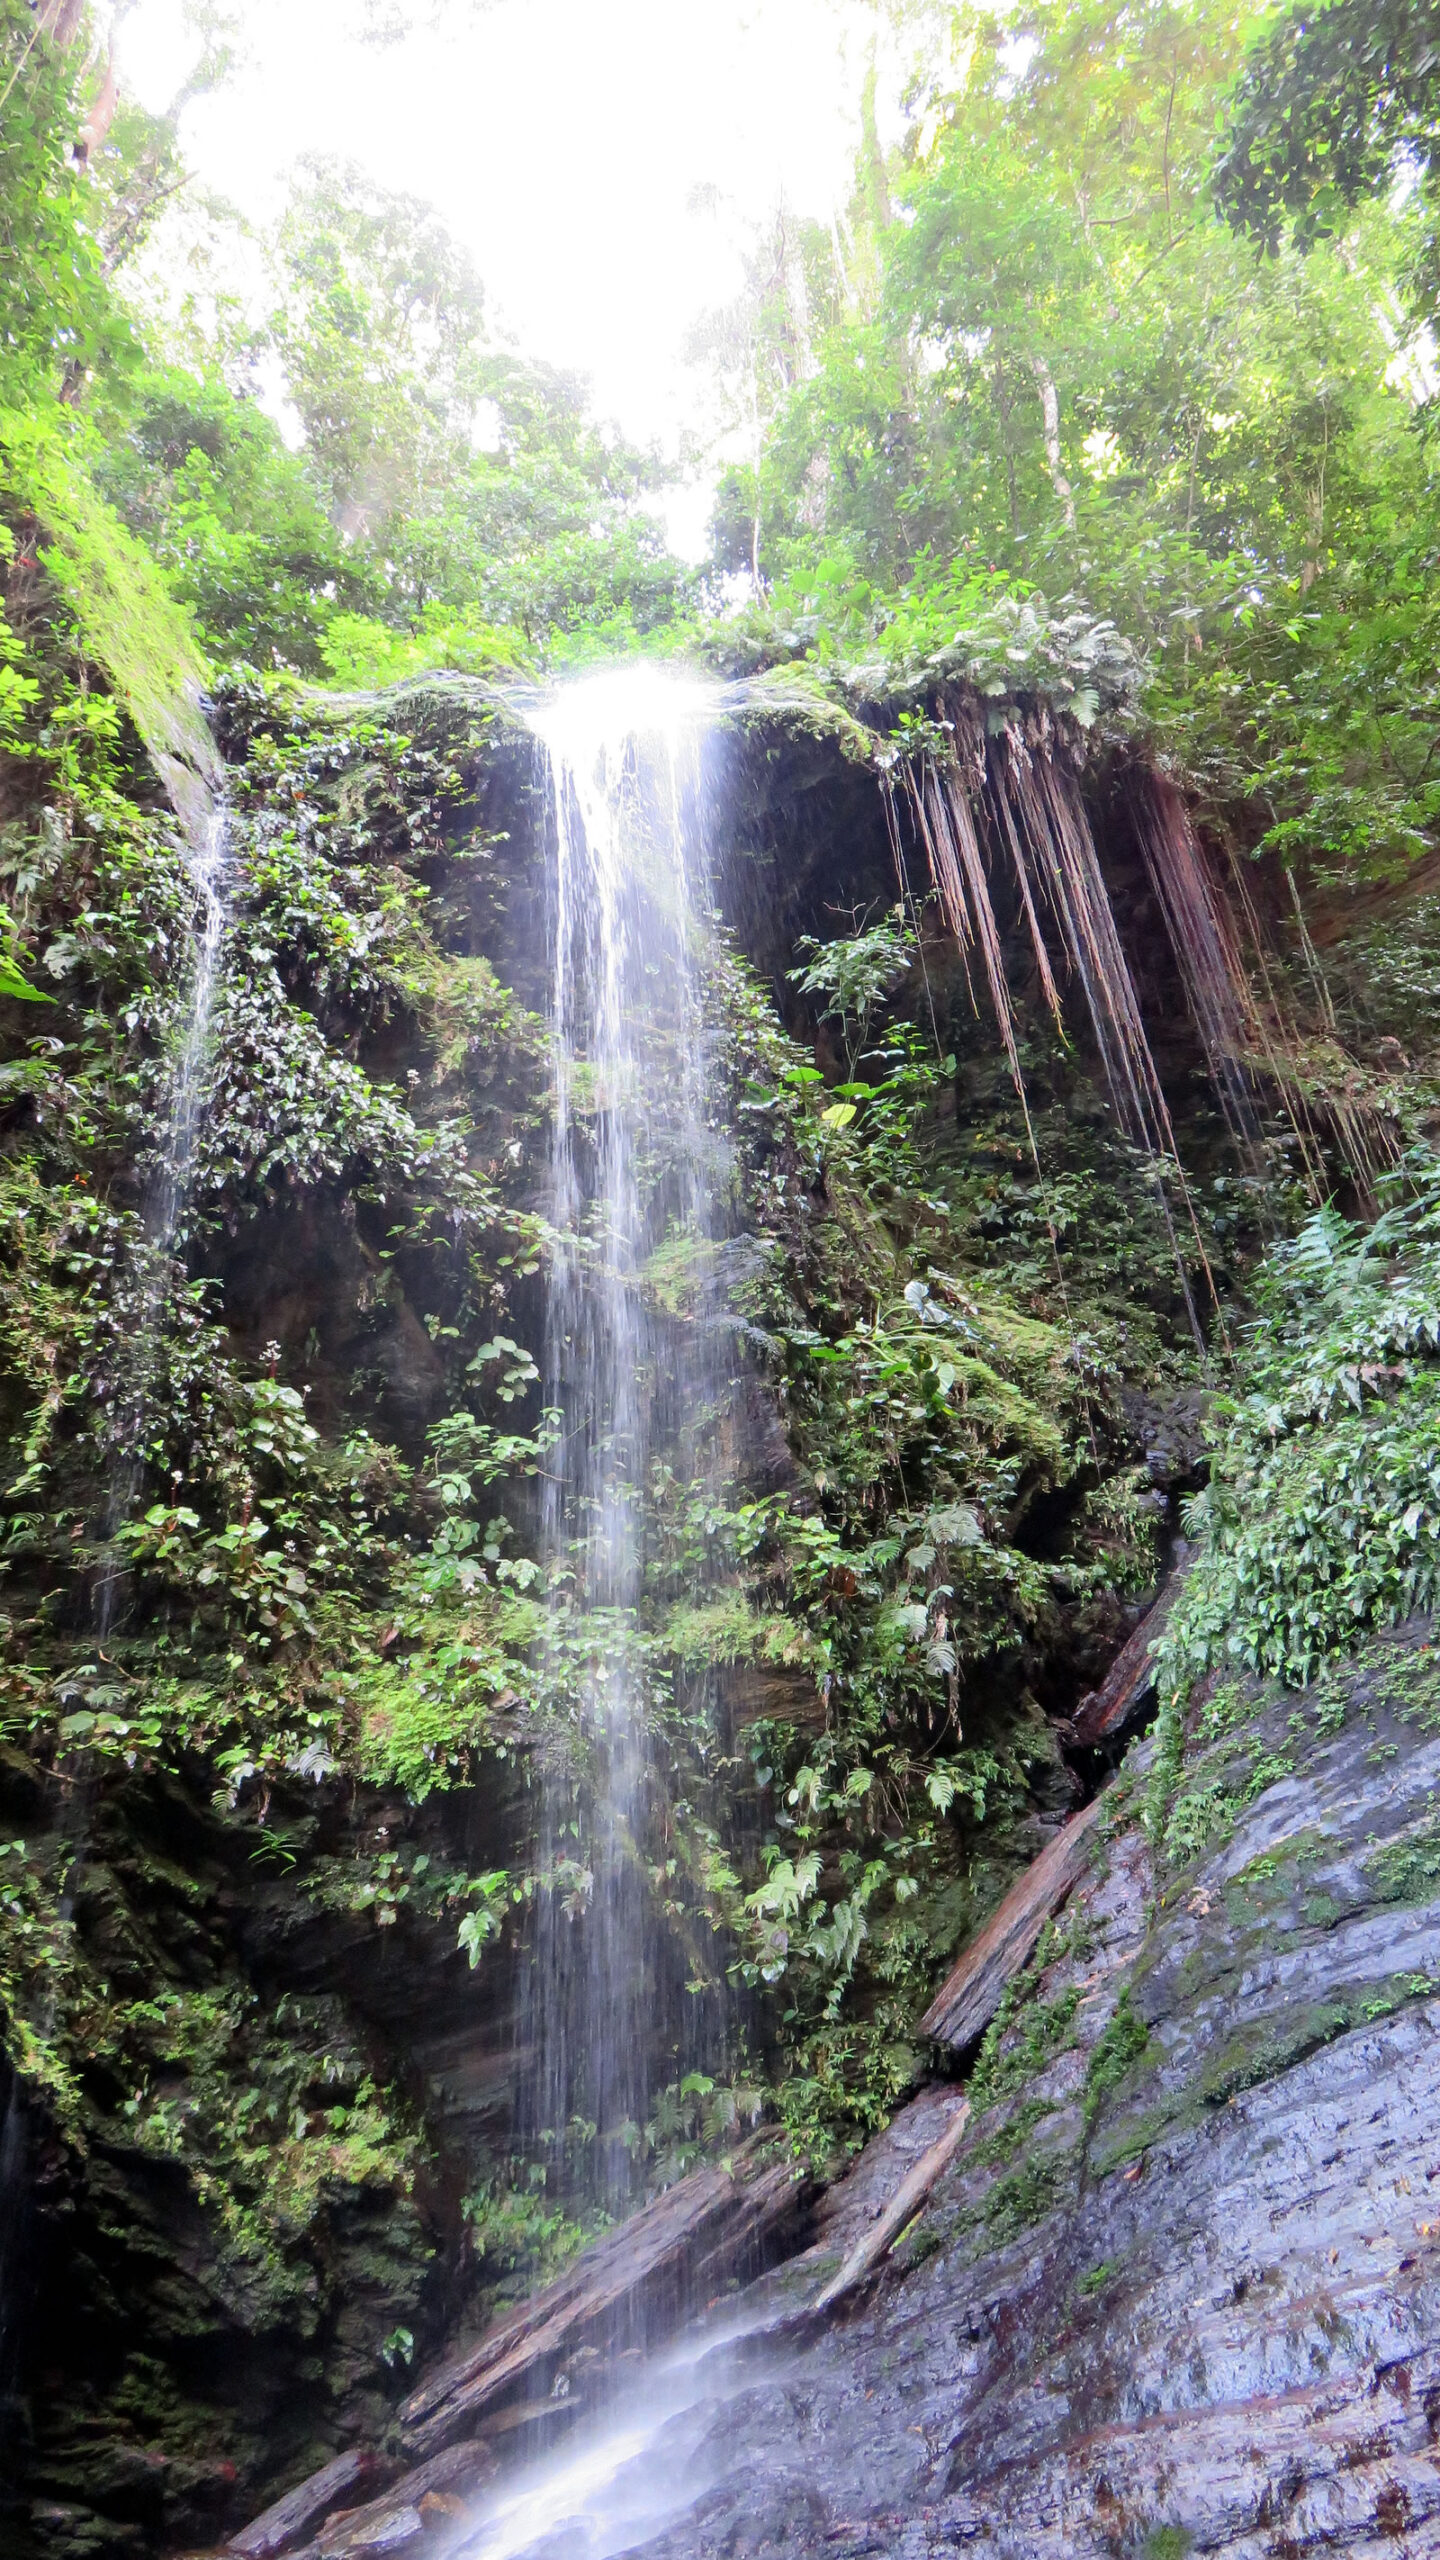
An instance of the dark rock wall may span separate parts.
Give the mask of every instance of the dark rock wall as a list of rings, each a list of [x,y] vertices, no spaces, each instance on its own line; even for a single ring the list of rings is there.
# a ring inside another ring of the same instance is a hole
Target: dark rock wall
[[[66,1706],[116,1710],[224,1672],[226,1636],[212,1598],[130,1587],[97,1655],[88,1579],[42,1545],[11,1551],[3,1648],[10,1744],[0,1751],[4,2000],[29,2068],[0,2087],[0,2435],[0,2545],[75,2560],[216,2539],[259,2484],[301,2473],[339,2443],[382,2435],[411,2368],[500,2269],[480,2267],[462,2205],[506,2157],[516,2030],[513,1945],[496,1945],[473,1971],[459,1947],[452,1886],[521,1860],[531,1815],[514,1759],[490,1755],[478,1784],[432,1792],[362,1772],[341,1741],[347,1696],[411,1648],[396,1618],[395,1571],[434,1522],[419,1475],[427,1427],[455,1396],[436,1338],[466,1273],[411,1216],[425,1188],[360,1154],[310,1170],[246,1171],[241,1147],[325,1122],[324,1103],[278,1093],[221,1039],[237,1133],[216,1126],[192,1268],[212,1285],[206,1341],[235,1377],[271,1374],[296,1389],[327,1451],[359,1429],[376,1444],[351,1533],[372,1551],[337,1626],[231,1629],[231,1671],[255,1670],[251,1706],[202,1715],[192,1747],[146,1726],[130,1752],[89,1753],[54,1730]],[[481,691],[440,687],[383,732],[241,692],[219,706],[217,727],[240,784],[236,832],[246,883],[231,922],[231,962],[315,1024],[316,1052],[406,1096],[417,1136],[458,1110],[466,1134],[454,1161],[522,1204],[543,1067],[503,971],[544,994],[531,748]],[[423,926],[336,965],[310,935],[305,897],[367,915],[417,897]],[[8,1162],[37,1154],[50,1184],[72,1176],[45,1160],[46,1121],[9,1101],[0,1140]],[[105,1500],[72,1437],[53,1471],[77,1518]],[[101,1123],[113,1151],[98,1171],[123,1204],[140,1199],[144,1179]],[[483,1329],[529,1330],[524,1282],[513,1311],[490,1296]],[[235,1741],[300,1721],[269,1766]],[[67,1032],[88,991],[83,974],[47,1020]],[[59,872],[52,919],[95,891]],[[113,1016],[103,944],[81,958]]]
[[[33,2038],[17,2103],[0,2087],[0,2152],[20,2200],[0,2224],[7,2485],[0,2527],[23,2560],[132,2560],[216,2537],[342,2445],[383,2440],[413,2369],[526,2279],[525,2240],[489,2256],[467,2212],[508,2174],[521,1930],[511,1927],[473,1971],[457,1948],[453,1886],[525,1860],[535,1821],[498,1652],[484,1660],[497,1715],[427,1794],[356,1740],[363,1698],[410,1669],[451,1706],[486,1636],[454,1594],[424,1615],[405,1579],[441,1524],[425,1439],[487,1331],[539,1346],[542,1286],[523,1225],[543,1199],[545,924],[541,794],[529,740],[491,696],[458,681],[328,712],[237,688],[218,722],[267,871],[237,930],[269,994],[317,1025],[318,1057],[405,1099],[409,1146],[454,1121],[453,1180],[485,1186],[494,1228],[462,1251],[432,1178],[364,1152],[308,1169],[304,1092],[278,1169],[243,1156],[252,1093],[267,1101],[265,1053],[237,1079],[192,1266],[213,1287],[207,1337],[241,1382],[269,1372],[294,1388],[333,1468],[358,1430],[376,1445],[351,1493],[374,1559],[315,1628],[225,1629],[211,1598],[144,1583],[103,1658],[92,1660],[89,1552],[57,1528],[12,1571],[4,1664],[15,1743],[0,1755],[0,1811],[30,1883],[0,1875],[7,2005]],[[1214,2143],[1244,2142],[1259,2090],[1420,2033],[1424,1995],[1381,1945],[1356,1990],[1361,1903],[1323,1922],[1264,1901],[1270,1879],[1204,1868],[1152,1923],[1142,1837],[1121,1825],[1082,1929],[1069,1922],[982,2068],[994,2086],[973,2147],[913,2247],[933,2253],[755,2408],[744,2483],[703,2528],[717,2548],[849,2548],[850,2517],[1008,2515],[1007,2462],[1049,2480],[1077,2429],[1136,2428],[1172,2389],[1180,2306],[1151,2205],[1167,2184],[1202,2256]],[[1073,1264],[1101,1321],[1083,1441],[1070,1411],[1079,1362],[1049,1325],[1019,1320],[1015,1369],[978,1371],[975,1403],[1034,1446],[992,1531],[1048,1588],[1026,1639],[974,1657],[957,1690],[965,1737],[996,1753],[990,1798],[954,1808],[898,1974],[883,1978],[896,2087],[913,2078],[912,2031],[942,1963],[1092,1777],[1065,1763],[1066,1719],[1124,1637],[1196,1460],[1196,1390],[1168,1374],[1179,1301],[1163,1242],[1136,1243],[1144,1203],[1085,1058],[1032,1023],[1033,1101],[1053,1174],[1073,1187]],[[845,1329],[944,1250],[1034,1307],[1054,1275],[1006,1068],[952,948],[935,935],[903,1001],[958,1057],[920,1132],[938,1204],[881,1177],[845,1202],[781,1131],[767,1269],[790,1272],[779,1320]],[[895,901],[894,855],[874,777],[801,723],[766,714],[718,740],[714,776],[725,911],[770,1004],[831,1074],[834,1043],[787,981],[799,935],[829,938]],[[238,1682],[249,1659],[259,1685],[241,1712],[286,1740],[247,1760],[218,1709],[194,1742],[94,1753],[56,1739],[54,1699],[107,1702],[173,1673]],[[818,1521],[816,1438],[800,1464],[800,1397],[764,1328],[724,1425],[732,1480]],[[789,1726],[802,1753],[832,1713],[798,1640],[794,1653],[702,1667],[733,1769],[756,1717]],[[1165,965],[1151,952],[1144,985],[1188,1138],[1202,1157],[1217,1127]],[[395,943],[337,958],[314,926],[334,895],[365,923],[404,913]],[[1115,1547],[1077,1533],[1090,1493],[1142,1471]],[[134,1210],[136,1142],[119,1115],[102,1175]],[[877,1466],[874,1509],[929,1500],[924,1473]],[[38,1143],[27,1102],[6,1102],[6,1161]],[[1356,1867],[1350,1884],[1384,1937],[1402,1924]],[[762,1812],[735,1780],[734,1837],[755,1852]],[[1241,1842],[1279,1786],[1244,1804],[1254,1773],[1234,1787]],[[830,1577],[837,1608],[875,1606],[846,1566]],[[1143,894],[1117,831],[1116,901]],[[506,1496],[520,1537],[532,1497],[523,1479]],[[932,1749],[938,1705],[926,1698],[914,1750]],[[1018,1006],[1028,1005],[1022,940],[1010,937]],[[86,955],[116,1022],[103,953]],[[877,2520],[853,2547],[889,2549]]]
[[[1131,1798],[1145,1755],[1134,1756],[1118,1786],[1108,1846],[984,2046],[971,2079],[977,2118],[953,2171],[868,2301],[726,2414],[725,2433],[700,2456],[726,2473],[685,2525],[649,2547],[673,2560],[768,2554],[933,2555],[972,2548],[1034,2560],[1176,2560],[1189,2551],[1271,2560],[1312,2552],[1421,2555],[1440,2548],[1440,1834],[1440,1672],[1427,1623],[1367,1646],[1305,1698],[1246,1696],[1190,1781],[1206,1838],[1189,1865],[1156,1879]],[[773,2280],[780,2298],[799,2297],[875,2211],[862,2174],[835,2195],[822,2249]],[[903,2116],[888,2141],[881,2193],[896,2181]]]
[[[401,1795],[325,1790],[305,1841],[267,1863],[196,1794],[173,1784],[106,1791],[71,1885],[74,1919],[101,1996],[158,2010],[183,1987],[187,2042],[169,2047],[168,2091],[176,2106],[203,2112],[217,2171],[209,2182],[179,2146],[170,2160],[125,2138],[132,2088],[98,2018],[84,2143],[60,2141],[41,2103],[26,2110],[28,2211],[10,2250],[8,2297],[25,2396],[22,2442],[29,2528],[44,2551],[149,2551],[159,2529],[203,2541],[219,2531],[249,2481],[304,2466],[336,2438],[383,2435],[394,2394],[375,2346],[398,2329],[437,2339],[462,2298],[464,2170],[504,2137],[515,2026],[504,1962],[470,1973],[449,1926],[401,1913],[381,1930],[372,1909],[326,1910],[309,1890],[321,1860],[357,1861],[381,1839],[444,1859],[493,1857],[517,1826],[508,1806],[483,1840],[484,1808],[469,1800],[417,1809]],[[302,2181],[288,2175],[298,2151],[311,2153]],[[145,2099],[167,2094],[157,2071]]]

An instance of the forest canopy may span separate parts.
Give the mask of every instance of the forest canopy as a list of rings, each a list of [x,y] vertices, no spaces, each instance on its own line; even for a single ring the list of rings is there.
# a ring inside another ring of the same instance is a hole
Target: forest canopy
[[[383,191],[357,166],[309,162],[263,238],[187,178],[183,119],[193,97],[228,76],[236,13],[202,11],[206,40],[184,92],[158,116],[118,95],[96,22],[79,6],[0,0],[5,98],[0,400],[56,423],[75,458],[153,558],[212,659],[362,686],[437,665],[512,674],[619,648],[710,649],[744,664],[795,655],[914,668],[968,633],[978,649],[1016,647],[1014,615],[1033,633],[1076,612],[1116,631],[1143,667],[1142,714],[1194,782],[1301,863],[1404,869],[1428,848],[1435,817],[1434,213],[1430,174],[1440,80],[1430,14],[1413,0],[1239,12],[1221,0],[1048,0],[1020,11],[897,5],[884,15],[884,44],[909,67],[901,138],[882,142],[870,80],[850,203],[830,222],[782,210],[753,236],[743,291],[697,330],[692,353],[716,491],[709,561],[688,569],[668,553],[661,514],[668,467],[597,418],[583,382],[517,348],[493,318],[483,278],[428,205]],[[372,7],[356,32],[398,41],[435,12]]]

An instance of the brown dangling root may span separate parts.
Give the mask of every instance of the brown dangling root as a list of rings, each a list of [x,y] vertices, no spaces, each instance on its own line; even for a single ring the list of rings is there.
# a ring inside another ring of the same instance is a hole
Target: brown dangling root
[[[969,953],[979,953],[1042,1193],[1058,1279],[1064,1296],[1057,1240],[1021,1065],[1014,1012],[975,814],[977,805],[989,815],[992,837],[1009,850],[1044,995],[1058,1026],[1063,1024],[1060,993],[1041,920],[1042,905],[1053,917],[1084,993],[1113,1104],[1126,1136],[1156,1170],[1157,1189],[1194,1338],[1203,1356],[1207,1347],[1171,1212],[1169,1185],[1177,1185],[1217,1318],[1220,1301],[1178,1155],[1170,1115],[1151,1052],[1086,813],[1072,770],[1056,753],[1063,743],[1048,715],[1021,726],[1013,720],[988,747],[978,719],[960,710],[952,724],[953,748],[941,758],[930,751],[902,766],[907,801],[945,920],[958,942],[969,978]]]

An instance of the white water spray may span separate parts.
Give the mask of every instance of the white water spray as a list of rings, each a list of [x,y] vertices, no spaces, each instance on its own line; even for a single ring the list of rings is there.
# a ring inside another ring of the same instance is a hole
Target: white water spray
[[[644,2544],[690,2509],[723,2465],[725,2412],[728,2404],[766,2377],[752,2356],[740,2353],[747,2329],[715,2326],[650,2362],[604,2416],[579,2432],[561,2452],[537,2463],[482,2500],[445,2550],[445,2560],[523,2560],[532,2553],[568,2560],[614,2560]]]

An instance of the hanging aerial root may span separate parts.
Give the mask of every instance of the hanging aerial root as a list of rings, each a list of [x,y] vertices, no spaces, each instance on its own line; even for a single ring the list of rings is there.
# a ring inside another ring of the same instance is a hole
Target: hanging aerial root
[[[1266,1048],[1265,1029],[1255,1006],[1234,920],[1204,857],[1182,795],[1167,777],[1153,768],[1142,768],[1132,781],[1129,798],[1136,837],[1165,926],[1217,1095],[1237,1148],[1252,1166],[1258,1166],[1261,1138],[1251,1061]]]
[[[1165,925],[1187,1000],[1231,1137],[1243,1162],[1257,1175],[1266,1170],[1258,1096],[1261,1078],[1279,1098],[1295,1138],[1307,1188],[1317,1201],[1324,1191],[1319,1137],[1298,1075],[1297,1038],[1271,978],[1260,922],[1243,877],[1237,877],[1235,907],[1209,864],[1182,794],[1172,781],[1153,767],[1142,767],[1130,780],[1128,800],[1135,835]]]
[[[941,1036],[926,954],[924,933],[905,859],[896,804],[893,778],[888,769],[882,776],[882,795],[887,832],[902,910],[913,931],[922,974],[936,1058],[943,1065],[946,1053]],[[961,948],[972,1011],[976,1010],[967,957],[962,944]]]
[[[969,964],[969,949],[980,948],[992,1004],[1020,1108],[1045,1218],[1055,1276],[1080,1385],[1087,1433],[1097,1467],[1098,1447],[1079,1343],[1071,1315],[1050,1191],[1043,1169],[1026,1086],[999,932],[990,895],[988,871],[977,837],[970,788],[984,786],[984,736],[975,725],[956,723],[956,751],[942,764],[930,755],[903,768],[908,798],[941,909],[961,951],[972,1008],[976,1010]],[[1061,1004],[1028,894],[1026,898],[1044,986],[1059,1024]],[[889,777],[885,795],[898,876],[906,879]]]
[[[968,795],[957,767],[941,767],[929,756],[904,768],[911,809],[942,911],[967,961],[971,948],[979,950],[993,1009],[1017,1093],[1029,1117],[1013,1012],[998,931]]]
[[[1322,1089],[1321,1108],[1350,1155],[1361,1189],[1369,1194],[1371,1208],[1378,1207],[1379,1184],[1401,1163],[1401,1152],[1392,1132],[1373,1107],[1354,1100],[1350,1094]],[[1333,1002],[1307,922],[1294,872],[1286,866],[1286,878],[1303,957],[1326,1034],[1341,1047]],[[1292,1035],[1293,1066],[1297,1098],[1314,1128],[1309,1099],[1299,1081],[1304,1070],[1298,1035]],[[1317,1200],[1324,1195],[1318,1186],[1313,1186]],[[1353,1078],[1353,1062],[1345,1061]]]
[[[1318,1204],[1329,1192],[1311,1063],[1300,1031],[1270,968],[1266,938],[1242,869],[1233,867],[1233,900],[1210,866],[1180,789],[1162,772],[1147,766],[1131,776],[1127,795],[1134,831],[1168,934],[1214,1086],[1238,1153],[1255,1173],[1266,1170],[1258,1102],[1262,1083],[1273,1093],[1290,1124],[1307,1189]],[[1361,1185],[1371,1190],[1398,1155],[1381,1118],[1345,1091],[1326,1091],[1319,1097],[1318,1110],[1345,1147]],[[1286,870],[1301,951],[1315,995],[1323,1039],[1340,1047],[1335,1012],[1306,923],[1293,872]]]
[[[1047,714],[1014,715],[988,740],[978,717],[962,703],[952,707],[949,753],[926,752],[901,766],[907,807],[942,912],[959,947],[974,1005],[970,955],[978,953],[1042,1190],[1044,1184],[1020,1055],[1019,1037],[976,812],[984,813],[991,843],[1008,851],[1045,1001],[1063,1034],[1062,1000],[1043,919],[1047,913],[1081,987],[1112,1103],[1125,1136],[1151,1166],[1191,1328],[1202,1354],[1206,1347],[1170,1205],[1171,1186],[1177,1190],[1212,1304],[1219,1315],[1218,1295],[1088,819],[1071,762],[1072,744]],[[1229,953],[1223,921],[1197,860],[1163,909],[1169,923],[1187,898],[1204,951],[1216,1058],[1228,1054],[1222,993]],[[887,811],[898,876],[905,879],[892,781],[886,776]]]
[[[1008,835],[1020,863],[1033,862],[1047,891],[1083,991],[1114,1107],[1125,1133],[1155,1169],[1156,1187],[1194,1340],[1204,1355],[1205,1343],[1171,1209],[1170,1185],[1176,1188],[1224,1340],[1219,1295],[1177,1148],[1170,1112],[1152,1053],[1077,779],[1047,714],[1025,724],[1011,721],[996,741],[991,761],[992,793],[1010,815]]]

